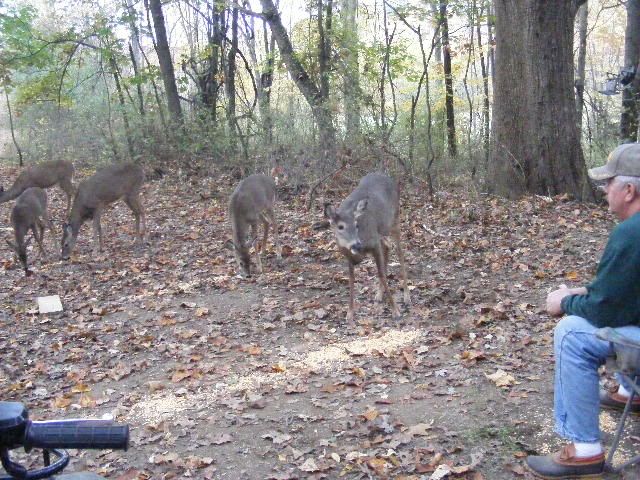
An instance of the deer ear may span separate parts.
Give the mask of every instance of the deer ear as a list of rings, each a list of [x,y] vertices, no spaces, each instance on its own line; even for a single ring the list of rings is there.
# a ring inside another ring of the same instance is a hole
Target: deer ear
[[[336,212],[335,207],[334,207],[329,203],[325,203],[324,206],[324,216],[329,219],[329,220],[334,221],[336,217]]]
[[[225,249],[233,250],[234,249],[234,245],[232,240],[231,239],[227,239],[223,245]]]
[[[368,204],[368,199],[361,199],[357,204],[354,214],[355,218],[357,218],[361,216],[366,209]]]

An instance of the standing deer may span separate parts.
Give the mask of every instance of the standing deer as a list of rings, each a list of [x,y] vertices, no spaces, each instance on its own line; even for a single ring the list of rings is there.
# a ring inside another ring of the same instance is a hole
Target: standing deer
[[[388,301],[394,321],[400,317],[400,312],[389,289],[387,281],[387,271],[389,246],[385,237],[393,236],[400,261],[403,280],[404,302],[408,307],[410,301],[404,257],[400,237],[399,212],[399,188],[396,181],[386,175],[378,173],[371,173],[362,178],[358,186],[341,204],[337,210],[329,204],[325,205],[325,216],[329,219],[339,250],[347,258],[349,273],[349,291],[350,295],[348,311],[346,319],[350,324],[354,324],[354,268],[370,253],[376,262],[379,284],[376,300],[380,301],[385,297]]]
[[[273,225],[274,235],[278,262],[281,262],[281,250],[278,233],[278,227],[274,211],[274,203],[276,199],[276,186],[273,178],[260,174],[255,174],[247,177],[239,183],[230,198],[228,210],[232,231],[232,242],[227,242],[227,246],[233,248],[239,269],[247,276],[251,275],[251,265],[249,249],[254,245],[257,258],[256,265],[258,273],[262,273],[261,250],[265,248],[270,225]],[[264,227],[263,240],[259,246],[256,241],[258,236],[258,222],[262,223]]]
[[[58,184],[65,193],[67,197],[67,208],[66,213],[68,214],[74,191],[72,180],[74,173],[74,167],[72,163],[64,160],[58,160],[41,163],[27,168],[20,173],[11,188],[5,191],[0,185],[0,204],[12,200],[18,196],[29,187],[47,188],[52,186]]]
[[[18,197],[11,213],[11,222],[13,226],[15,239],[15,244],[6,239],[7,243],[17,255],[22,264],[25,271],[25,276],[29,276],[31,273],[28,268],[27,259],[27,246],[34,237],[39,245],[41,255],[46,256],[43,244],[43,237],[46,224],[51,231],[52,226],[47,214],[47,197],[46,193],[43,189],[36,187],[30,187],[25,190]],[[34,235],[25,241],[25,237],[30,229]]]
[[[103,243],[100,217],[106,207],[119,199],[123,199],[134,215],[136,226],[136,240],[138,244],[142,244],[145,231],[145,213],[139,197],[140,190],[145,180],[143,169],[138,165],[129,163],[112,165],[96,172],[94,175],[79,183],[68,220],[63,226],[61,259],[67,260],[74,248],[81,225],[88,219],[93,218],[94,248],[97,241],[99,251],[103,250]]]

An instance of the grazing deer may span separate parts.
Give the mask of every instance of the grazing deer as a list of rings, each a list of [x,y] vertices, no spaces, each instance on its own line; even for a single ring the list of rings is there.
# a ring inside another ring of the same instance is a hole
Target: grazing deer
[[[139,197],[140,190],[145,180],[143,169],[134,163],[112,165],[98,171],[92,176],[84,180],[79,184],[67,222],[63,226],[61,259],[68,259],[75,245],[80,228],[84,221],[93,218],[94,247],[97,240],[99,252],[103,250],[103,243],[100,217],[106,207],[121,198],[133,212],[136,225],[136,240],[138,244],[142,244],[145,231],[145,213]]]
[[[257,258],[256,265],[258,273],[262,273],[261,250],[265,248],[270,225],[273,225],[274,235],[278,262],[281,262],[281,250],[278,233],[278,227],[274,211],[274,203],[276,199],[276,185],[272,177],[260,174],[255,174],[247,177],[239,183],[230,198],[228,210],[232,231],[232,240],[226,244],[228,248],[233,248],[240,272],[248,276],[251,275],[251,265],[249,249],[254,245]],[[258,222],[262,223],[264,227],[263,240],[259,246],[256,241],[258,236]]]
[[[46,224],[51,231],[52,226],[47,213],[47,197],[46,193],[43,189],[36,187],[30,187],[25,190],[18,197],[11,213],[11,222],[13,226],[15,239],[15,244],[6,239],[7,243],[17,255],[23,266],[25,271],[25,276],[29,276],[31,273],[28,268],[27,261],[27,247],[31,240],[35,238],[39,246],[42,255],[46,256],[43,244],[43,237]],[[30,229],[34,237],[30,237],[25,241],[25,237]]]
[[[341,204],[337,210],[329,204],[325,205],[325,216],[329,219],[339,250],[346,258],[348,263],[350,300],[346,319],[350,324],[354,324],[354,269],[368,254],[372,255],[376,263],[379,282],[379,288],[375,299],[379,301],[386,297],[390,306],[394,320],[400,317],[399,310],[389,289],[387,281],[387,271],[389,246],[385,237],[393,236],[400,261],[403,280],[404,302],[408,307],[410,301],[404,257],[400,237],[399,212],[399,188],[397,182],[384,174],[372,173],[362,178],[358,186]]]
[[[72,163],[64,160],[58,160],[41,163],[27,168],[20,173],[11,188],[5,191],[0,185],[0,204],[12,200],[18,196],[29,187],[47,188],[57,184],[66,193],[67,199],[67,209],[66,213],[68,214],[74,191],[72,180],[74,173],[74,167]]]

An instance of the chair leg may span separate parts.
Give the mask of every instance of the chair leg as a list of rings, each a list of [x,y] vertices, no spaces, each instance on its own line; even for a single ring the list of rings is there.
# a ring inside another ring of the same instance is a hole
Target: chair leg
[[[630,413],[633,400],[637,394],[636,390],[640,388],[637,385],[638,376],[632,379],[625,375],[622,375],[624,379],[628,381],[632,387],[632,390],[621,417],[618,424],[612,445],[608,453],[606,464],[608,470],[615,473],[619,473],[624,469],[629,466],[640,462],[640,455],[639,455],[616,467],[613,464],[613,459],[615,452],[618,447],[621,436],[623,432],[626,421]]]

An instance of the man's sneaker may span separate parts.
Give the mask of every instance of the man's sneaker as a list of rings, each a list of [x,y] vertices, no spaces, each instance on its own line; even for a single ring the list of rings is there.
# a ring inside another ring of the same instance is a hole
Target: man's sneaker
[[[544,456],[529,456],[526,461],[527,468],[537,477],[545,479],[569,479],[600,478],[604,471],[605,459],[604,451],[600,454],[590,457],[582,457],[576,458],[574,444],[566,444],[559,452]]]
[[[628,397],[623,396],[616,392],[611,392],[601,388],[599,394],[600,400],[600,404],[603,408],[619,410],[624,410]],[[640,397],[636,395],[633,400],[630,408],[631,414],[640,415]]]

